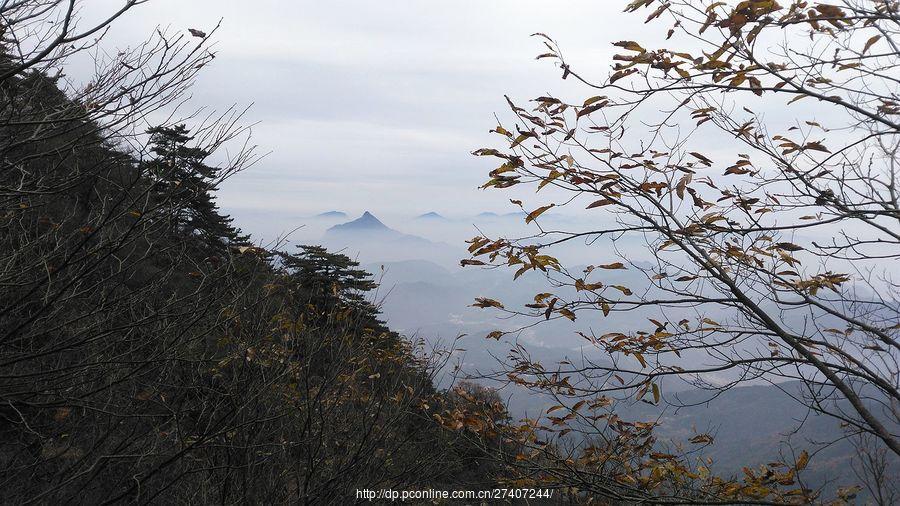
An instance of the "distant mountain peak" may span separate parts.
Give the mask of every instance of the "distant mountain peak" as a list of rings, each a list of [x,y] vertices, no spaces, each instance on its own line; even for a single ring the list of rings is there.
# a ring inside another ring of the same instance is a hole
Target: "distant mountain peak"
[[[391,231],[391,229],[385,225],[376,217],[368,211],[365,211],[359,218],[342,224],[336,225],[328,229],[329,232],[354,231]]]
[[[333,210],[325,212],[316,215],[317,218],[346,218],[349,216],[345,212]]]
[[[432,211],[418,216],[417,219],[438,219],[442,220],[446,218],[436,212]]]
[[[359,218],[349,223],[357,223],[366,225],[370,225],[384,227],[386,226],[376,217],[368,211],[365,211]]]

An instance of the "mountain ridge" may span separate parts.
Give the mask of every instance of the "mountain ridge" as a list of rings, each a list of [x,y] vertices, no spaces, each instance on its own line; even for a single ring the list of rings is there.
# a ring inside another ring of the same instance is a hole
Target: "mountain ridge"
[[[418,220],[446,220],[446,218],[437,212],[432,211],[420,215],[415,218]]]

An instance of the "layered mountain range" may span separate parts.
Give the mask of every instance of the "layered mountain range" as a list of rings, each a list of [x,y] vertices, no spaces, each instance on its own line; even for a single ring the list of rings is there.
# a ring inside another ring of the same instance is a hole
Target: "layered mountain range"
[[[426,259],[448,265],[458,262],[462,252],[446,243],[438,243],[417,235],[407,234],[386,225],[371,212],[365,211],[362,215],[351,221],[335,225],[327,229],[321,239],[322,243],[330,248],[348,252],[352,256],[358,257],[365,261],[398,261],[420,259]],[[441,219],[435,212],[436,218],[429,217],[425,219]]]

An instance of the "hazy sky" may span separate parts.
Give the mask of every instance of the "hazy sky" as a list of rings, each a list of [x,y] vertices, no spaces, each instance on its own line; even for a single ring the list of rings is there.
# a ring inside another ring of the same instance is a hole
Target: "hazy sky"
[[[513,211],[504,192],[478,190],[493,162],[471,156],[469,152],[497,140],[488,130],[495,125],[494,113],[509,117],[503,94],[523,101],[550,91],[561,94],[566,88],[553,64],[533,59],[543,48],[530,33],[543,31],[558,39],[568,58],[585,70],[604,76],[608,71],[611,42],[635,36],[645,16],[623,15],[624,1],[539,2],[526,0],[390,1],[334,0],[324,1],[152,0],[119,23],[106,41],[107,47],[137,43],[159,24],[175,30],[210,29],[222,18],[222,28],[215,36],[218,59],[202,75],[194,91],[194,104],[223,108],[254,103],[246,120],[261,123],[254,130],[254,139],[262,151],[271,153],[262,163],[223,186],[219,200],[228,210],[272,210],[291,217],[338,209],[354,213],[367,209],[385,214],[410,215],[433,210],[450,215],[467,215],[486,210]],[[85,16],[121,5],[121,0],[90,0]],[[578,90],[581,99],[588,90]]]

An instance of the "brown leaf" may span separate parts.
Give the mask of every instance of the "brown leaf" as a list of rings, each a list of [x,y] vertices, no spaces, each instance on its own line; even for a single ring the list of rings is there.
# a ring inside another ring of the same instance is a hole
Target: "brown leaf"
[[[713,442],[713,437],[708,434],[699,434],[688,440],[692,443],[697,444],[708,444]]]
[[[473,307],[486,308],[492,307],[496,307],[502,309],[504,308],[503,304],[493,299],[482,297],[477,297],[474,304],[470,305]]]
[[[867,52],[867,50],[871,48],[871,46],[875,44],[882,37],[879,35],[875,35],[868,39],[864,46],[863,50],[860,52],[863,54]]]
[[[612,84],[621,79],[639,71],[636,69],[630,69],[628,70],[621,70],[616,72],[610,77],[609,84]]]
[[[647,51],[635,41],[620,41],[615,43],[612,45],[624,48],[624,49],[637,52],[643,53]]]
[[[628,296],[632,295],[632,291],[628,288],[624,286],[620,285],[612,285],[612,288],[614,288],[618,290],[624,294],[624,295]]]
[[[690,154],[701,161],[704,165],[710,166],[712,165],[712,161],[708,158],[702,154],[697,152],[691,152]]]
[[[589,98],[584,101],[583,106],[583,107],[587,107],[595,103],[605,99],[608,97],[604,96],[595,96]]]
[[[538,217],[549,209],[555,206],[555,204],[548,204],[550,205],[543,206],[536,209],[527,215],[525,220],[526,224],[527,224],[533,221]]]
[[[561,314],[561,315],[572,321],[576,321],[576,316],[571,310],[564,308],[562,308],[557,311]]]
[[[608,101],[604,101],[597,104],[582,108],[577,114],[576,117],[580,118],[580,117],[588,115],[604,107],[608,104]]]
[[[56,422],[60,423],[67,419],[71,412],[71,408],[67,407],[63,407],[57,409],[53,417]]]
[[[814,141],[806,144],[803,147],[804,150],[813,150],[825,152],[830,154],[830,150],[818,141]]]
[[[774,245],[777,247],[784,250],[793,252],[794,251],[800,251],[805,249],[798,245],[792,243],[786,242],[781,242]]]
[[[807,465],[809,461],[809,456],[808,452],[804,450],[798,458],[795,467],[796,470],[800,470],[804,469]]]
[[[594,202],[587,206],[586,209],[590,209],[603,206],[614,204],[614,201],[613,201],[609,199],[602,199]]]

